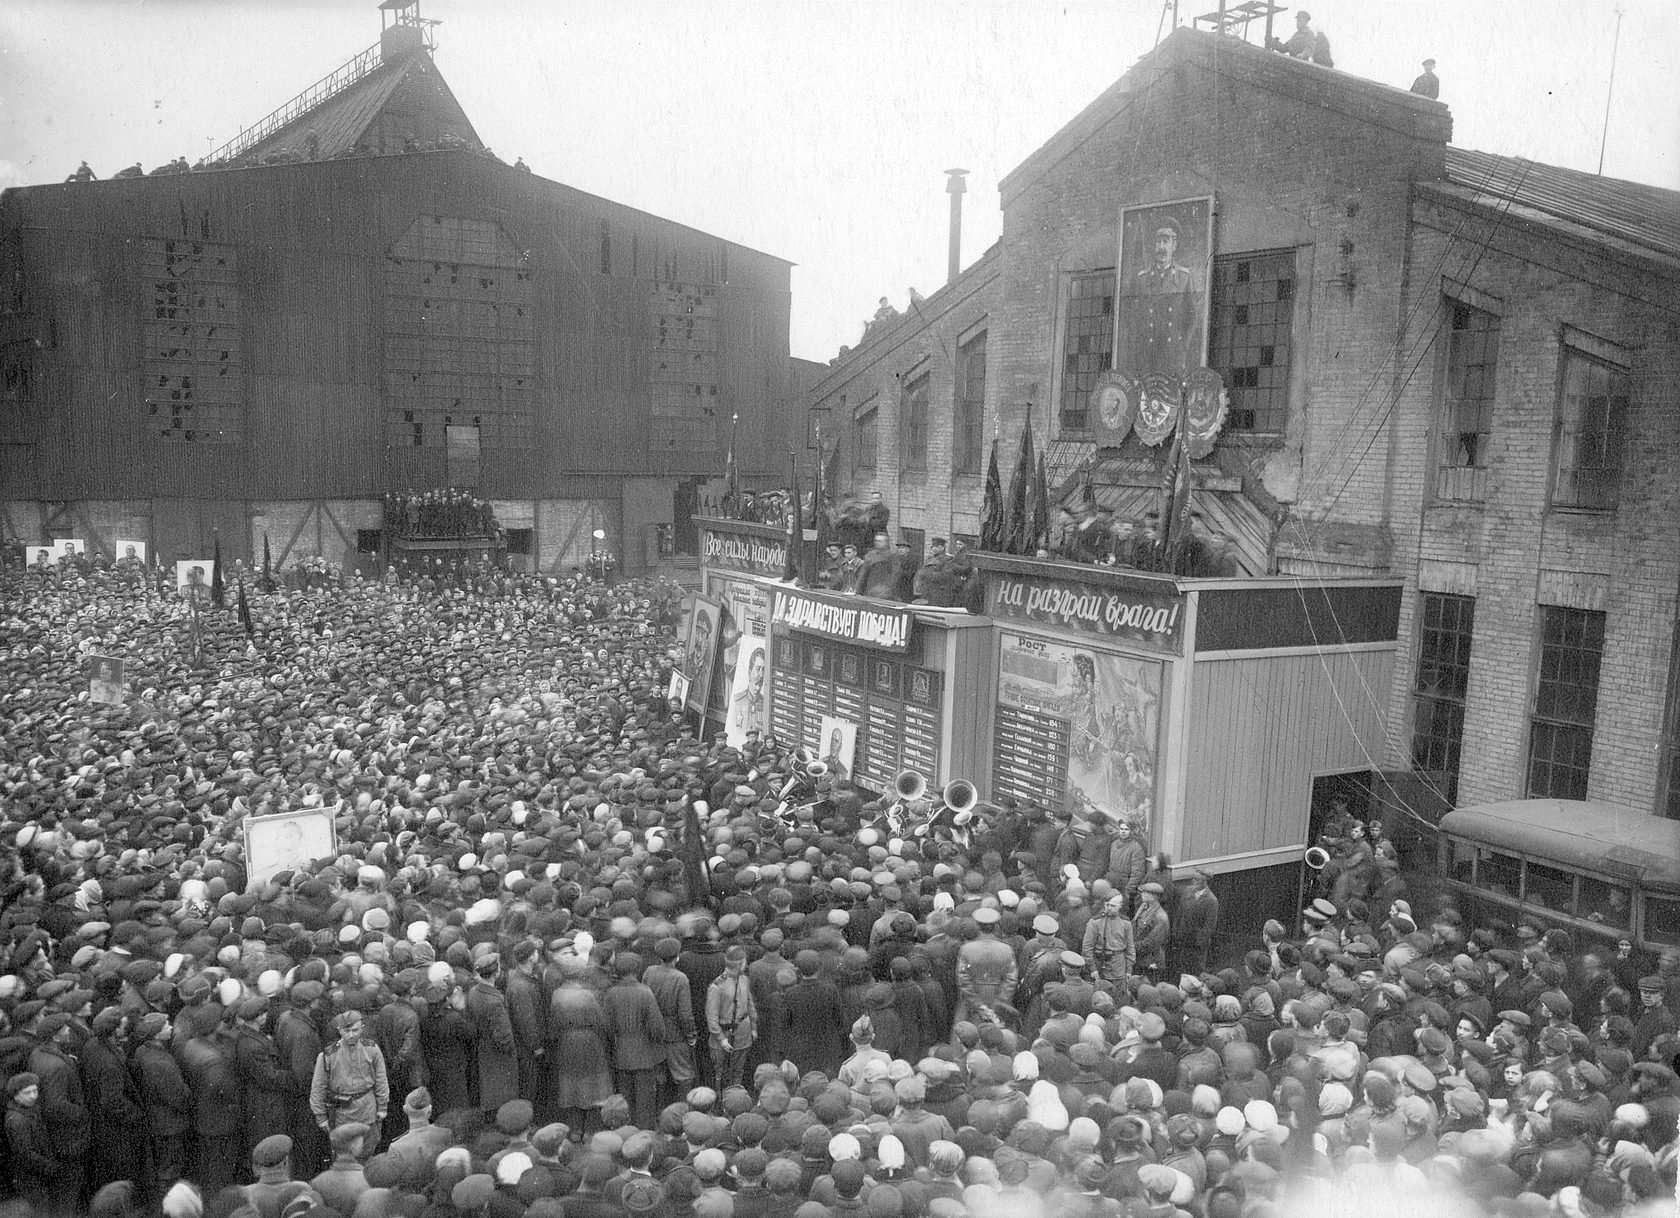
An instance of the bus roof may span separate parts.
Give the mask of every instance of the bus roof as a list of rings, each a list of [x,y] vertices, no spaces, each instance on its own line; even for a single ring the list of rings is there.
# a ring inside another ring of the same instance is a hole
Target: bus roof
[[[1510,851],[1555,860],[1563,864],[1637,882],[1645,888],[1680,892],[1680,820],[1662,818],[1608,802],[1549,799],[1532,799],[1493,803],[1448,812],[1439,822],[1440,831]]]

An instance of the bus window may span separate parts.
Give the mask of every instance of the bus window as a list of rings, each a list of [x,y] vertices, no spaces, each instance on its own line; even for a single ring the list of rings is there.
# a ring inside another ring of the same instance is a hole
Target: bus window
[[[1581,917],[1611,928],[1624,929],[1630,927],[1631,909],[1630,891],[1626,888],[1590,877],[1580,876],[1577,881],[1579,886],[1577,914]]]
[[[1559,869],[1529,861],[1523,895],[1523,903],[1573,916],[1574,912],[1574,875]]]
[[[1648,893],[1644,897],[1644,918],[1643,937],[1650,941],[1673,946],[1680,946],[1680,899],[1670,898],[1660,898]]]
[[[1484,848],[1477,848],[1476,882],[1478,886],[1495,895],[1516,899],[1520,891],[1521,862],[1516,857]]]
[[[1452,879],[1467,884],[1473,883],[1473,868],[1476,851],[1470,844],[1458,839],[1450,839],[1451,857],[1449,865],[1449,874]]]

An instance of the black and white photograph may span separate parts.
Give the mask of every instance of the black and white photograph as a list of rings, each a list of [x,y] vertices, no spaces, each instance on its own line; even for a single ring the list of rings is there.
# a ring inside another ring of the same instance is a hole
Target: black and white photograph
[[[4,0],[0,18],[0,1218],[1675,1218],[1680,1128],[1680,4],[1672,0],[1159,0]]]

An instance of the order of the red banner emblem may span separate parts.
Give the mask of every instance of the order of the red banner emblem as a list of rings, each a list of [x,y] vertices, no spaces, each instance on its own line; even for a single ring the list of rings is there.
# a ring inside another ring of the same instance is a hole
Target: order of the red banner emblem
[[[1201,368],[1191,373],[1185,382],[1183,408],[1185,412],[1185,438],[1190,456],[1196,460],[1204,457],[1213,450],[1218,435],[1228,416],[1228,397],[1221,375],[1212,368]]]
[[[1150,447],[1158,446],[1175,428],[1180,408],[1181,392],[1179,382],[1160,373],[1152,373],[1143,378],[1141,395],[1134,429],[1141,442]]]

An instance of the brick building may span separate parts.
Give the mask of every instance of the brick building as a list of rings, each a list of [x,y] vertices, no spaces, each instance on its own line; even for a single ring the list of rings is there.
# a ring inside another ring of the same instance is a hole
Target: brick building
[[[208,556],[215,537],[230,557],[261,558],[265,538],[282,566],[314,554],[347,565],[380,549],[385,491],[466,487],[493,504],[516,566],[562,572],[604,545],[630,570],[643,569],[661,525],[683,536],[705,486],[721,473],[737,414],[738,462],[745,486],[782,484],[788,448],[801,428],[789,363],[790,262],[540,177],[489,154],[439,72],[411,1],[387,2],[382,40],[200,165],[18,188],[0,195],[0,539],[32,545],[72,537],[109,554],[116,539],[142,542],[162,561]]]
[[[1127,217],[1211,199],[1210,249],[1181,240],[1207,272],[1204,328],[1193,341],[1229,389],[1230,413],[1213,452],[1194,463],[1196,531],[1219,542],[1245,576],[1404,578],[1399,657],[1391,680],[1360,690],[1381,728],[1363,741],[1370,770],[1416,770],[1461,802],[1540,795],[1590,797],[1680,816],[1674,653],[1680,566],[1680,483],[1674,478],[1680,195],[1454,148],[1446,105],[1199,30],[1178,29],[1001,182],[1002,239],[945,288],[842,355],[806,398],[838,448],[839,491],[882,494],[906,535],[978,535],[983,490],[972,437],[996,438],[1006,479],[1027,417],[1050,462],[1052,488],[1092,485],[1099,503],[1137,521],[1161,504],[1162,448],[1095,446],[1092,390],[1124,336],[1138,244]]]

